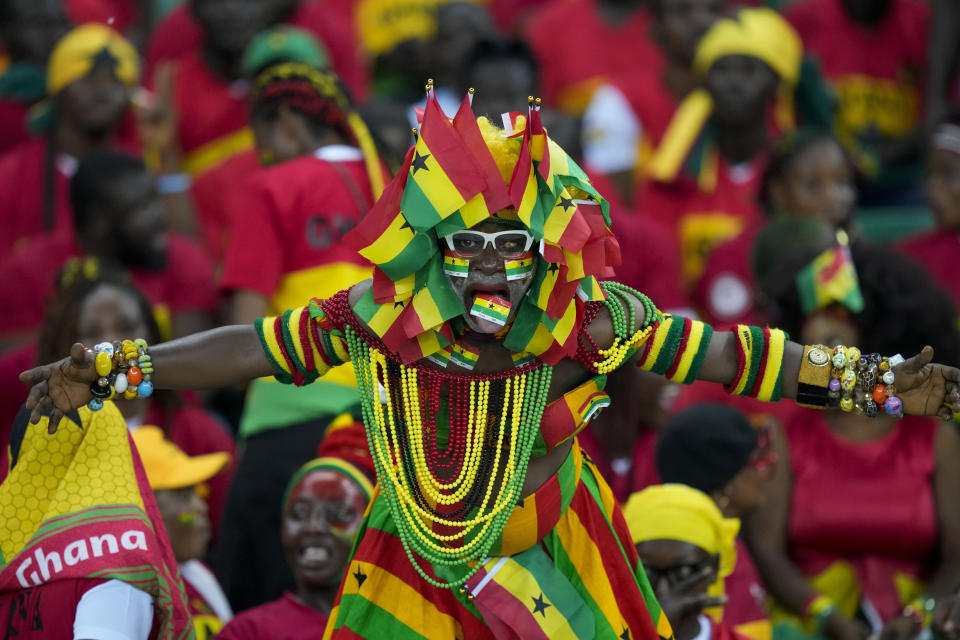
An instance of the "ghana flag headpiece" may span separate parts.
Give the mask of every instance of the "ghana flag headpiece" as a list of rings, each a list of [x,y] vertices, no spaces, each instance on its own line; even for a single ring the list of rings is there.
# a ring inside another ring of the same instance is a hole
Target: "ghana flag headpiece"
[[[592,186],[583,170],[550,138],[541,123],[540,101],[530,98],[527,115],[515,112],[503,115],[505,130],[497,129],[484,118],[477,119],[471,109],[472,92],[466,96],[452,121],[443,114],[430,82],[417,142],[408,152],[401,169],[363,221],[345,239],[374,265],[373,285],[353,309],[405,364],[447,348],[455,341],[450,323],[467,311],[444,276],[440,238],[491,218],[521,223],[539,242],[539,255],[532,283],[503,342],[508,349],[534,355],[551,364],[574,354],[585,302],[604,299],[598,280],[613,276],[613,267],[620,263],[620,248],[610,229],[609,205]]]

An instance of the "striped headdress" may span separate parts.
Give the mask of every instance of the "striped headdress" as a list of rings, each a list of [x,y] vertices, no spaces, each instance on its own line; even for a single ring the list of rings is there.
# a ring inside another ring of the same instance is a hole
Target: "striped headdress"
[[[417,142],[408,152],[402,167],[362,223],[345,240],[375,265],[373,285],[353,309],[406,364],[446,349],[454,342],[450,322],[467,311],[444,277],[445,264],[438,239],[491,218],[521,223],[539,242],[539,258],[534,261],[532,283],[503,342],[512,351],[531,353],[550,364],[575,353],[577,332],[586,302],[605,299],[598,280],[613,276],[613,267],[620,262],[620,248],[610,229],[609,205],[591,185],[585,172],[549,137],[542,125],[539,102],[531,99],[527,116],[515,112],[504,115],[504,131],[473,115],[469,94],[451,121],[442,112],[430,85]]]

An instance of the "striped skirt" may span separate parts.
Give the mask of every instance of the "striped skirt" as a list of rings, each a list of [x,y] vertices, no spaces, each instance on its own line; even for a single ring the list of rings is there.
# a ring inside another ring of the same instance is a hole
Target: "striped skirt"
[[[671,638],[672,632],[658,605],[639,562],[621,512],[607,485],[575,441],[570,454],[553,477],[514,508],[494,556],[460,590],[440,589],[427,583],[410,563],[384,500],[375,494],[323,637],[337,639],[401,640],[442,639],[646,639]],[[422,558],[415,558],[428,576],[445,581],[453,578],[446,567],[434,567]]]

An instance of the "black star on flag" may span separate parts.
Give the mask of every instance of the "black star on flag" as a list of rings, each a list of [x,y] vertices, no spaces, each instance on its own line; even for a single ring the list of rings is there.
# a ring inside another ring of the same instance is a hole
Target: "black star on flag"
[[[412,227],[406,218],[401,213],[401,216],[403,220],[403,222],[400,227],[400,230],[407,229],[412,229]]]
[[[575,206],[571,198],[561,196],[559,200],[559,206],[565,209],[565,210]]]
[[[623,632],[619,637],[622,640],[630,640],[631,636],[628,628],[625,628]]]
[[[532,599],[534,603],[533,614],[540,613],[543,618],[545,618],[545,613],[547,608],[553,606],[544,600],[542,591],[539,596]]]
[[[552,273],[558,271],[559,267],[556,263],[549,263],[549,268],[548,266],[547,270]]]
[[[404,302],[402,301],[397,301],[394,303],[394,307],[395,309],[398,305],[400,308],[404,308]]]
[[[358,589],[360,588],[368,576],[362,572],[362,571],[358,564],[356,573],[352,574],[358,581]]]
[[[412,163],[412,174],[415,175],[417,171],[421,169],[429,171],[429,169],[426,164],[426,160],[430,157],[431,154],[420,155],[419,152],[415,151],[415,156]]]

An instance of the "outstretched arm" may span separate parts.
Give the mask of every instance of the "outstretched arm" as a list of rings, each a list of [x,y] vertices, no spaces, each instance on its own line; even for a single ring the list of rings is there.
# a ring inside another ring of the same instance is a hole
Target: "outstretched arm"
[[[212,389],[244,383],[255,378],[273,374],[274,370],[265,354],[253,325],[238,325],[214,329],[151,347],[150,354],[154,366],[153,383],[157,388],[176,389]],[[91,398],[89,387],[98,377],[93,364],[93,353],[84,351],[82,344],[74,344],[69,357],[57,362],[36,367],[21,374],[20,380],[33,385],[25,405],[32,411],[31,420],[35,424],[43,415],[52,410],[49,429],[53,433],[63,415],[86,404]]]

